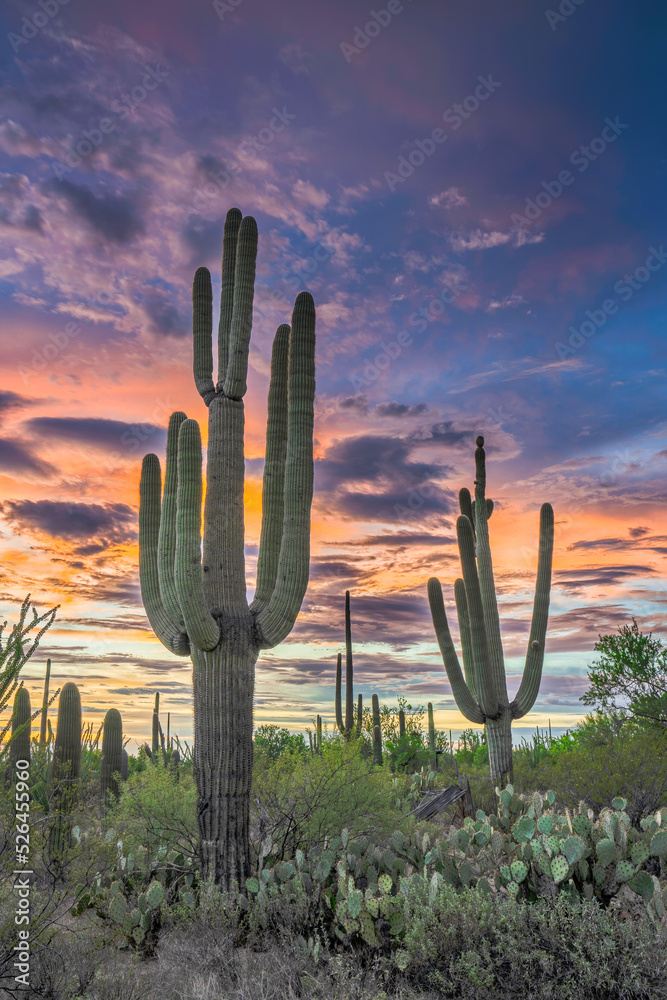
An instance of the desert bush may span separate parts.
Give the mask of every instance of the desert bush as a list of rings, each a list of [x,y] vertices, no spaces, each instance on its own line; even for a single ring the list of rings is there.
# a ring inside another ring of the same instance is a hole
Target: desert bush
[[[196,786],[191,774],[181,773],[177,779],[170,767],[152,763],[144,770],[135,772],[122,784],[119,802],[107,812],[106,825],[112,827],[123,841],[125,854],[135,852],[142,846],[149,854],[161,847],[165,852],[176,851],[193,860],[197,853],[198,830],[196,809],[197,797]]]
[[[397,801],[397,787],[388,768],[376,768],[371,760],[357,753],[356,740],[347,741],[341,737],[325,741],[321,755],[304,756],[299,752],[287,751],[276,760],[264,759],[257,762],[253,778],[253,839],[256,856],[260,853],[262,843],[269,837],[274,845],[272,855],[276,860],[293,856],[297,849],[309,849],[346,827],[357,837],[368,833],[380,838],[411,822]]]
[[[614,797],[621,796],[628,800],[627,811],[634,827],[638,829],[641,821],[667,802],[667,731],[656,728],[650,729],[627,725],[615,729],[612,720],[601,717],[589,721],[575,732],[570,748],[561,748],[545,757],[536,768],[530,768],[524,755],[515,755],[514,780],[517,787],[525,791],[553,789],[561,806],[572,808],[582,799],[597,813],[610,806]]]

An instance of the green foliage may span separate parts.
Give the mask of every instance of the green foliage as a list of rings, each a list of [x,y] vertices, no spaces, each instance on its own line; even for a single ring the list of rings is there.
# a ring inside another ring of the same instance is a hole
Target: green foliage
[[[271,839],[277,857],[293,856],[296,850],[322,844],[332,831],[347,826],[354,835],[388,834],[392,829],[410,824],[401,806],[396,804],[397,792],[388,769],[374,767],[372,760],[359,753],[356,740],[337,735],[324,743],[321,754],[311,756],[292,751],[285,752],[276,760],[262,758],[257,761],[253,781],[255,844],[255,851],[258,856],[266,839]]]
[[[433,756],[430,750],[424,746],[424,741],[421,733],[412,731],[406,733],[395,742],[388,740],[385,745],[390,769],[396,771],[412,773],[430,765]]]
[[[524,753],[515,752],[515,784],[526,790],[553,788],[562,804],[572,808],[582,799],[597,812],[611,805],[614,796],[620,794],[628,800],[628,812],[633,826],[638,827],[641,821],[667,800],[667,732],[657,727],[643,727],[629,722],[620,726],[617,720],[604,716],[590,718],[569,736],[555,741],[536,767],[531,768]]]
[[[281,728],[273,724],[262,724],[256,728],[254,738],[254,746],[271,760],[277,760],[284,752],[306,753],[308,747],[302,734],[293,734],[285,728]]]
[[[132,772],[121,786],[118,804],[109,809],[107,820],[120,835],[127,851],[138,859],[144,849],[150,854],[159,851],[169,852],[174,851],[192,860],[196,855],[198,834],[196,810],[197,792],[192,775],[182,774],[178,781],[172,769],[162,766],[149,766],[145,770]]]
[[[598,707],[602,712],[619,711],[646,724],[667,728],[667,650],[659,639],[653,639],[651,634],[643,636],[633,616],[632,626],[626,625],[619,628],[618,635],[600,636],[593,649],[603,655],[593,663],[587,674],[592,687],[579,699],[585,704]],[[618,700],[627,700],[627,706],[618,704]]]
[[[13,625],[9,634],[3,641],[3,633],[8,623],[6,620],[0,627],[0,713],[8,705],[18,688],[20,671],[36,650],[43,635],[53,623],[59,605],[38,616],[36,608],[32,606],[33,618],[29,618],[28,613],[31,608],[29,593],[22,603],[18,622]],[[0,732],[0,762],[4,758],[12,741],[6,737],[12,724],[11,718]],[[31,637],[33,642],[28,646],[27,642]],[[30,637],[35,628],[36,632]]]

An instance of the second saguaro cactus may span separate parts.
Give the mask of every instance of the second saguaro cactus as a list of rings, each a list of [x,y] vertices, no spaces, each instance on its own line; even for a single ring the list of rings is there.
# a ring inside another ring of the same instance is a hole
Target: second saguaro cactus
[[[117,709],[109,709],[105,716],[103,727],[101,767],[101,791],[102,811],[103,815],[111,804],[117,800],[119,793],[118,780],[114,777],[117,773],[122,776],[123,770],[122,717]]]
[[[530,711],[538,694],[542,672],[549,605],[554,532],[554,514],[550,503],[541,506],[537,578],[532,619],[522,680],[516,696],[510,704],[508,697],[498,610],[489,540],[488,521],[494,506],[485,496],[486,480],[484,438],[479,436],[475,453],[476,473],[474,503],[467,488],[459,492],[461,514],[457,521],[457,534],[463,577],[455,581],[455,597],[459,622],[465,679],[450,635],[439,579],[431,578],[428,582],[428,595],[434,626],[447,673],[458,708],[470,721],[486,727],[491,776],[505,784],[512,776],[512,749],[511,722]]]
[[[51,770],[52,808],[49,837],[49,851],[52,859],[70,847],[70,816],[76,804],[82,752],[81,736],[82,732],[82,715],[80,694],[77,686],[71,681],[63,686],[59,701],[56,734]]]
[[[363,715],[363,698],[361,692],[358,696],[356,725],[354,719],[353,664],[351,634],[350,591],[345,591],[345,645],[346,651],[345,714],[343,718],[342,703],[342,654],[338,653],[337,660],[335,691],[335,704],[336,722],[340,732],[347,738],[351,738],[353,731],[358,738],[361,732]]]
[[[291,325],[279,325],[273,342],[262,502],[262,522],[254,601],[247,603],[244,554],[244,409],[257,249],[256,220],[234,208],[227,213],[223,238],[221,310],[218,329],[217,380],[213,376],[211,276],[206,268],[197,269],[193,285],[194,380],[208,411],[207,467],[203,543],[201,539],[202,453],[199,424],[182,413],[173,414],[169,424],[164,494],[159,461],[155,454],[144,457],[140,490],[139,536],[141,592],[147,614],[159,639],[176,655],[192,655],[195,727],[194,767],[198,791],[201,875],[230,890],[234,881],[242,888],[250,872],[249,822],[252,755],[254,672],[259,651],[279,644],[292,629],[308,584],[313,467],[313,412],[315,381],[315,310],[311,295],[303,291],[296,297]]]

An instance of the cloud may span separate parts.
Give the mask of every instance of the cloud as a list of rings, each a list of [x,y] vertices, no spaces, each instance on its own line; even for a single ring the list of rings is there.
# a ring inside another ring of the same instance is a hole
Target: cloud
[[[555,584],[567,591],[574,592],[590,586],[597,587],[607,587],[617,585],[636,576],[656,575],[657,570],[650,566],[644,565],[618,565],[616,566],[596,566],[578,569],[556,571],[556,577]]]
[[[25,426],[34,433],[42,437],[76,441],[107,449],[116,450],[124,449],[134,455],[139,443],[148,442],[147,447],[155,450],[161,448],[167,439],[164,428],[150,424],[132,424],[122,421],[103,418],[84,418],[46,417],[33,418],[25,422]]]
[[[381,417],[388,417],[417,416],[427,412],[427,405],[423,403],[416,404],[411,406],[407,404],[401,404],[395,401],[391,401],[377,404],[374,411]]]
[[[4,418],[5,414],[13,410],[24,408],[33,404],[33,400],[23,396],[10,390],[0,390],[0,421]]]
[[[468,204],[468,200],[457,187],[451,187],[437,195],[429,197],[429,204],[433,206],[438,206],[443,208],[448,211]]]
[[[468,234],[452,234],[449,238],[450,245],[456,253],[472,250],[484,250],[508,244],[515,247],[542,242],[544,238],[544,234],[527,235],[523,230],[515,229],[505,232],[496,231],[486,232],[478,229]]]
[[[78,215],[88,223],[91,228],[112,243],[123,244],[129,243],[136,237],[144,233],[144,226],[133,198],[125,195],[104,194],[98,196],[86,188],[74,184],[66,179],[52,181],[45,185],[46,190],[66,199]]]
[[[15,473],[32,473],[44,477],[49,477],[57,472],[55,467],[33,455],[27,447],[7,439],[0,439],[0,470]]]
[[[89,539],[89,543],[75,547],[74,554],[87,555],[102,551],[112,545],[132,542],[137,538],[136,512],[124,503],[108,504],[69,503],[62,501],[39,500],[35,501],[27,500],[15,501],[10,500],[0,503],[0,510],[7,521],[28,534],[41,534],[69,541]]]
[[[173,293],[164,289],[154,289],[143,294],[143,309],[149,321],[149,331],[163,336],[173,336],[182,337],[190,333],[190,323],[179,312],[170,299]]]

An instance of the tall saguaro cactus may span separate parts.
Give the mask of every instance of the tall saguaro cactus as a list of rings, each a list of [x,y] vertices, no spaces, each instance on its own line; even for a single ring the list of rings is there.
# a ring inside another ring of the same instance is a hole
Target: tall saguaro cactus
[[[176,655],[192,655],[195,722],[194,764],[197,784],[202,875],[229,889],[236,880],[242,889],[249,872],[249,815],[252,756],[254,670],[259,651],[277,645],[291,632],[308,584],[313,467],[313,434],[315,311],[311,295],[303,291],[296,297],[291,325],[279,325],[273,342],[263,489],[262,524],[254,601],[247,603],[244,555],[244,410],[257,248],[256,220],[234,208],[227,213],[223,238],[221,307],[218,334],[217,380],[213,377],[211,276],[206,268],[196,270],[193,286],[194,380],[208,410],[207,474],[202,557],[201,535],[202,455],[199,423],[179,412],[172,415],[169,426],[164,490],[162,494],[160,464],[155,454],[144,457],[140,490],[140,579],[145,610],[158,637]]]
[[[457,521],[457,534],[463,577],[455,581],[455,594],[465,675],[464,679],[450,634],[439,579],[431,578],[428,582],[428,595],[435,630],[454,697],[461,712],[472,722],[486,726],[491,776],[500,779],[502,785],[512,777],[512,748],[511,723],[530,711],[538,694],[542,673],[550,594],[554,528],[554,514],[550,503],[543,504],[540,511],[540,524],[538,566],[532,620],[522,681],[516,696],[510,704],[508,698],[498,610],[489,541],[488,520],[493,509],[492,501],[485,499],[486,481],[484,438],[479,436],[475,453],[476,473],[474,503],[467,488],[459,492],[461,514]]]
[[[351,737],[353,730],[358,737],[361,731],[363,714],[363,698],[361,692],[358,696],[356,725],[354,720],[353,664],[351,636],[350,591],[345,591],[345,636],[346,658],[346,686],[345,715],[343,719],[342,704],[342,654],[338,653],[335,688],[335,705],[336,723],[341,733],[347,738]]]

